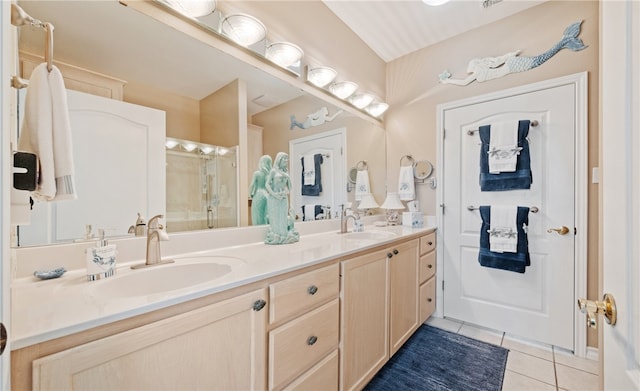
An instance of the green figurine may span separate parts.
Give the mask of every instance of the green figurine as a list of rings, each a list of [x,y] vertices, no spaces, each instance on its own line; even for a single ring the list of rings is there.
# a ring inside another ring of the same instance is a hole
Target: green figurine
[[[265,244],[280,244],[293,243],[299,241],[299,234],[291,223],[293,218],[289,209],[288,195],[291,189],[291,182],[288,173],[288,166],[289,158],[287,153],[279,152],[276,156],[273,166],[268,174],[265,186],[268,194],[267,201],[267,212],[269,227],[265,240]]]
[[[249,195],[252,200],[251,207],[252,225],[264,225],[268,223],[267,212],[267,203],[268,193],[265,186],[266,181],[272,167],[272,158],[268,155],[264,155],[259,159],[258,168],[254,173],[249,191]]]

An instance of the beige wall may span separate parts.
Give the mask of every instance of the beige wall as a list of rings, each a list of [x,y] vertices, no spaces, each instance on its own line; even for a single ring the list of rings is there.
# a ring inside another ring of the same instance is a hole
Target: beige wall
[[[384,129],[345,112],[339,115],[333,120],[322,125],[303,130],[296,128],[290,131],[290,116],[295,115],[298,121],[304,120],[306,115],[322,107],[315,98],[306,96],[291,101],[264,112],[252,116],[252,123],[263,127],[263,153],[275,157],[276,153],[280,151],[288,152],[290,140],[337,129],[343,127],[347,129],[347,167],[354,167],[359,160],[367,160],[372,193],[380,205],[384,200],[385,192],[385,150]],[[330,115],[334,114],[336,109],[327,105]],[[349,192],[348,200],[353,201],[354,192]]]
[[[398,163],[401,156],[407,154],[436,163],[436,105],[482,94],[584,71],[588,72],[589,174],[592,167],[598,167],[598,58],[599,52],[598,29],[599,25],[598,2],[590,1],[550,1],[508,18],[460,35],[443,42],[415,52],[389,63],[387,75],[387,98],[390,108],[385,117],[385,124],[388,135],[387,175],[391,187],[397,182]],[[579,52],[563,50],[539,67],[532,70],[481,83],[475,82],[465,87],[439,84],[437,75],[447,68],[455,78],[464,78],[467,64],[471,58],[500,55],[520,48],[523,56],[534,56],[545,51],[559,41],[565,28],[578,20],[584,20],[580,37],[589,48]],[[597,185],[589,184],[588,297],[597,297],[598,190]],[[436,213],[436,192],[425,186],[418,186],[418,197],[424,211],[430,214]],[[589,329],[588,346],[597,346],[597,333]]]
[[[200,127],[201,125],[200,137],[201,141],[205,143],[229,147],[238,145],[239,139],[238,133],[239,125],[239,105],[240,87],[239,79],[218,90],[200,101]]]
[[[124,87],[124,101],[165,111],[166,113],[167,136],[170,137],[195,141],[200,141],[200,103],[196,100],[171,93],[161,89],[143,84],[130,81]]]

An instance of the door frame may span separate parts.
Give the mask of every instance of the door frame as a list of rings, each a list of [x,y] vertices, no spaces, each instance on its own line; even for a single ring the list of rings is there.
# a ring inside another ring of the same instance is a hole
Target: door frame
[[[575,226],[578,233],[575,237],[574,254],[574,302],[580,297],[585,297],[587,289],[588,200],[588,96],[587,71],[481,95],[437,105],[437,165],[439,174],[436,198],[438,207],[436,213],[437,224],[436,237],[437,242],[442,243],[445,239],[443,235],[444,214],[444,191],[446,184],[442,174],[444,170],[444,138],[446,134],[444,127],[444,117],[445,111],[471,105],[508,97],[566,85],[573,85],[575,94],[575,177],[574,186],[575,208]],[[587,353],[587,330],[580,312],[576,310],[573,317],[574,321],[574,355],[581,357],[585,357]],[[440,294],[436,294],[436,311],[434,315],[438,317],[443,317],[443,297],[444,255],[443,251],[437,251],[436,281]]]

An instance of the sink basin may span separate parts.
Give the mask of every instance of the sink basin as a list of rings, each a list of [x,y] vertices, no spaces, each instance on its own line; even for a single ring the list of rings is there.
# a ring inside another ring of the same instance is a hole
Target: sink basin
[[[354,232],[342,234],[345,239],[353,240],[372,241],[378,241],[387,240],[393,238],[397,236],[395,233],[387,231],[375,230],[368,231],[358,232]]]
[[[208,282],[214,281],[232,272],[232,264],[240,260],[232,257],[190,257],[177,259],[175,263],[150,267],[142,269],[127,271],[121,275],[91,283],[91,288],[101,295],[107,295],[113,298],[122,298],[158,294],[186,288]]]

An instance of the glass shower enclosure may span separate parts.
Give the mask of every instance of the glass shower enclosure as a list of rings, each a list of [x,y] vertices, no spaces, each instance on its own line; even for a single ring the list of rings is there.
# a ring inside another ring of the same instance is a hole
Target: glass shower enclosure
[[[238,197],[238,147],[224,147],[171,138],[167,138],[166,147],[166,222],[168,232],[175,232],[220,228],[237,226],[239,220]]]

